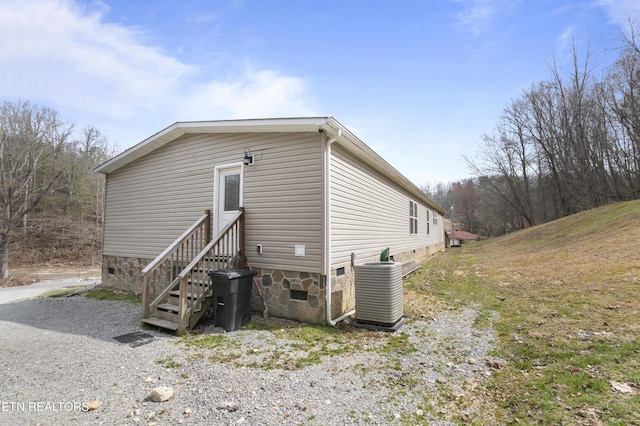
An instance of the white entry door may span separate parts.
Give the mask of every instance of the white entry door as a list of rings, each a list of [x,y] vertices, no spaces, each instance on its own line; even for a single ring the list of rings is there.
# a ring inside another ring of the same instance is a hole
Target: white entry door
[[[239,210],[242,205],[242,166],[237,166],[233,166],[216,168],[216,185],[214,197],[216,217],[215,221],[216,233],[220,232]]]

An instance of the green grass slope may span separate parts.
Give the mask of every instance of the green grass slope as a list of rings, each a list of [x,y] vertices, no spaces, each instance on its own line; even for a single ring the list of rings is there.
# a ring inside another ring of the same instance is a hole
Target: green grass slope
[[[598,208],[491,240],[467,245],[435,257],[407,281],[406,311],[411,315],[432,315],[444,306],[454,310],[465,305],[480,308],[485,324],[495,327],[501,341],[495,355],[505,358],[506,364],[495,372],[475,398],[484,398],[483,406],[494,411],[496,424],[531,424],[640,425],[640,200]]]
[[[493,240],[482,246],[480,254],[493,267],[506,274],[512,273],[515,279],[519,275],[524,274],[531,279],[561,282],[583,279],[587,281],[615,282],[628,280],[637,281],[640,264],[640,201],[615,204],[587,211],[545,224],[533,227]]]

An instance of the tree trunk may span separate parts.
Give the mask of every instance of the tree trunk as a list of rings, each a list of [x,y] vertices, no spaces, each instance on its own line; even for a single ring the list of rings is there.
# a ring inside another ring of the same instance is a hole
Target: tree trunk
[[[6,279],[9,275],[9,267],[8,263],[9,257],[9,247],[10,235],[12,228],[12,207],[10,203],[5,201],[2,207],[2,222],[0,225],[0,279]]]
[[[5,279],[9,277],[9,268],[8,264],[9,254],[9,235],[3,231],[0,234],[0,279]]]

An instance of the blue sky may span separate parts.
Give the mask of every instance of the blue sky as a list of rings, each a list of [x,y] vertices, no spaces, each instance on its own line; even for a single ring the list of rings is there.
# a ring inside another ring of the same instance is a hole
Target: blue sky
[[[569,64],[572,39],[583,54],[590,43],[595,66],[607,66],[617,55],[610,49],[619,45],[620,31],[629,19],[640,18],[640,3],[636,0],[326,0],[320,1],[288,0],[101,0],[3,0],[0,10],[0,100],[26,100],[58,110],[64,120],[74,122],[79,129],[90,123],[100,129],[120,152],[177,121],[275,117],[334,116],[417,185],[451,182],[471,176],[461,156],[476,153],[484,134],[493,132],[504,106],[534,82],[551,77],[549,67],[555,57],[560,66]]]

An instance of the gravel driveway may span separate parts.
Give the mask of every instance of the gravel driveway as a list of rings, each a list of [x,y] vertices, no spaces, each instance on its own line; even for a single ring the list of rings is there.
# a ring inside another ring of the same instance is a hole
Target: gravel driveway
[[[453,424],[470,419],[492,419],[474,400],[491,371],[486,362],[495,339],[494,330],[473,328],[477,313],[471,309],[448,311],[434,319],[409,321],[396,334],[350,330],[348,344],[315,362],[299,367],[274,362],[274,355],[295,357],[309,348],[282,338],[268,330],[242,330],[218,335],[217,346],[187,345],[184,339],[153,330],[141,330],[139,321],[140,307],[122,302],[92,300],[81,296],[37,299],[0,305],[0,425],[137,424],[171,425],[176,424],[238,424],[261,425],[299,424],[318,425],[423,423],[436,425]],[[176,393],[169,401],[158,403],[149,401],[150,391],[159,386],[170,386]],[[115,341],[114,337],[142,331],[153,338],[128,344]],[[206,323],[201,337],[204,341],[222,331]],[[99,408],[87,411],[87,403],[99,402]]]

